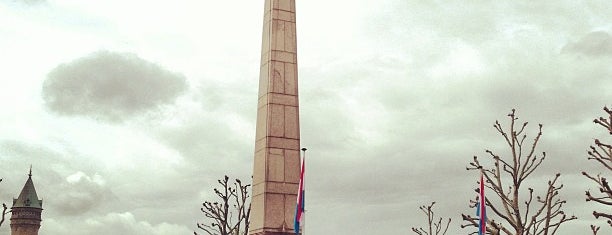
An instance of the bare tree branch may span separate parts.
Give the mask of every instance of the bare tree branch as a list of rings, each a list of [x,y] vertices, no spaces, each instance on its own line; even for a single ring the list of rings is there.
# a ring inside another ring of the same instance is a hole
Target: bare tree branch
[[[562,208],[566,201],[559,199],[559,192],[564,186],[557,183],[559,174],[548,182],[544,195],[538,196],[533,188],[529,188],[525,194],[521,188],[525,180],[534,173],[536,169],[540,167],[546,157],[546,153],[537,154],[538,145],[542,135],[542,125],[538,124],[538,131],[530,144],[526,143],[528,122],[517,124],[518,118],[514,109],[508,116],[510,120],[507,129],[498,120],[493,125],[496,130],[503,138],[509,150],[509,156],[502,156],[490,150],[485,151],[492,162],[493,167],[486,167],[481,164],[478,157],[474,156],[473,160],[466,169],[481,171],[484,177],[486,189],[490,190],[487,195],[493,195],[479,200],[485,200],[487,208],[494,212],[486,217],[486,232],[491,234],[521,235],[525,234],[542,235],[554,235],[563,223],[576,219],[576,216],[566,216]],[[472,217],[468,215],[462,214],[462,218],[465,224],[461,225],[462,228],[473,227],[478,227],[480,218]],[[476,200],[470,200],[470,207],[475,207]],[[501,222],[495,222],[494,217],[498,217]]]
[[[244,184],[237,178],[233,184],[229,183],[229,176],[224,176],[223,180],[218,180],[218,184],[222,187],[213,189],[214,193],[221,200],[216,202],[205,201],[202,205],[201,211],[203,212],[206,219],[210,221],[209,223],[197,223],[197,227],[201,230],[210,235],[247,235],[250,223],[249,218],[251,207],[249,191],[250,184]],[[193,235],[199,235],[195,231]]]
[[[5,217],[8,212],[7,213],[7,209],[8,209],[6,204],[4,203],[2,203],[3,208],[2,215],[0,221],[0,227],[1,227],[5,220]],[[0,178],[0,182],[2,182],[3,179]]]
[[[7,210],[8,209],[5,203],[2,203],[3,208],[2,215],[0,221],[0,226],[4,223],[6,214],[8,213]]]
[[[593,235],[597,235],[598,231],[599,231],[600,227],[593,225],[590,226],[592,231]]]
[[[427,215],[427,226],[425,229],[421,227],[419,228],[412,227],[413,232],[419,235],[445,235],[451,222],[451,220],[449,217],[445,224],[443,222],[443,217],[435,218],[435,214],[432,208],[436,202],[432,202],[428,207],[424,205],[419,207],[422,212]]]
[[[612,206],[612,192],[608,180],[601,173],[594,176],[586,172],[582,172],[583,175],[592,181],[596,183],[599,192],[591,193],[588,189],[585,193],[587,202],[594,202],[608,208],[606,211],[610,211],[610,206]],[[586,159],[596,161],[606,169],[608,173],[612,172],[612,145],[601,142],[598,138],[594,140],[594,145],[591,145],[587,153],[590,156]],[[601,117],[592,121],[595,123],[605,128],[608,133],[612,136],[612,111],[607,107],[602,108],[607,113],[607,118]],[[612,214],[608,212],[593,211],[594,218],[607,220],[608,225],[612,227]],[[591,228],[594,235],[599,231],[599,227],[591,224]]]

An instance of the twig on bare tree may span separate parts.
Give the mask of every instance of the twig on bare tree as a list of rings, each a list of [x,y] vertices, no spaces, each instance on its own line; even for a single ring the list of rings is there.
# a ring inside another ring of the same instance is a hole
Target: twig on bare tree
[[[427,215],[427,221],[428,223],[425,229],[421,227],[418,228],[412,227],[413,232],[419,235],[445,235],[451,222],[451,220],[449,217],[445,224],[443,224],[443,219],[444,218],[440,217],[436,219],[434,214],[433,207],[436,202],[432,202],[428,207],[424,205],[419,207],[420,210]]]
[[[585,192],[586,196],[586,201],[593,201],[605,207],[610,208],[612,205],[612,191],[606,177],[602,176],[602,174],[598,174],[594,176],[586,172],[582,172],[583,175],[596,183],[598,187],[598,193],[593,194],[588,190]],[[589,156],[587,160],[593,160],[601,164],[608,172],[612,172],[612,145],[603,143],[598,139],[594,139],[594,145],[590,145],[590,150],[587,152]],[[601,117],[594,120],[594,123],[598,124],[605,128],[611,136],[612,134],[612,110],[604,106],[604,110],[608,116],[608,118]],[[607,220],[608,225],[612,227],[612,214],[604,212],[593,211],[594,217],[598,219],[601,218]],[[595,235],[599,227],[592,225],[592,230]],[[597,230],[593,229],[597,227]]]
[[[593,235],[597,235],[597,234],[600,229],[600,227],[599,226],[591,225],[590,228],[591,226],[591,230],[593,234]]]

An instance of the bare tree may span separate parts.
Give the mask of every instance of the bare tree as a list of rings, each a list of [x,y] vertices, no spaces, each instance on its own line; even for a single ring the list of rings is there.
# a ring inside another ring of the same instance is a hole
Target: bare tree
[[[247,235],[250,222],[249,217],[251,209],[251,204],[248,195],[250,184],[244,184],[237,178],[233,184],[229,183],[229,176],[224,176],[223,180],[217,180],[221,187],[214,189],[215,194],[219,197],[220,201],[211,202],[205,201],[201,210],[209,223],[197,223],[198,228],[210,235]],[[195,231],[193,235],[199,235]]]
[[[423,205],[418,208],[427,215],[427,221],[428,223],[425,229],[421,227],[418,228],[412,227],[413,232],[419,235],[445,235],[451,222],[449,217],[444,226],[442,216],[436,219],[433,209],[435,202],[432,202],[429,206]]]
[[[6,204],[4,203],[2,203],[2,207],[3,207],[2,213],[0,221],[0,227],[1,227],[5,220],[5,217],[8,212],[7,213],[7,209],[8,209]],[[0,181],[1,183],[3,179],[0,179]]]
[[[594,176],[583,171],[582,174],[596,183],[599,192],[593,194],[589,191],[586,191],[586,201],[590,201],[595,202],[607,208],[612,207],[612,191],[606,178],[600,174]],[[588,152],[588,160],[594,160],[604,166],[604,168],[608,170],[608,173],[612,172],[612,145],[603,143],[598,139],[594,139],[594,145],[590,145],[590,149]],[[611,136],[612,134],[612,110],[604,106],[604,110],[607,114],[608,118],[601,117],[594,120],[595,123],[600,125],[606,129]],[[602,212],[594,211],[593,214],[597,219],[606,219],[608,224],[612,227],[612,215],[608,212]],[[596,234],[600,227],[592,226],[593,234]]]
[[[482,165],[478,157],[474,156],[473,160],[466,169],[480,171],[484,176],[487,195],[485,201],[487,208],[491,212],[486,219],[486,232],[496,235],[500,234],[513,235],[552,235],[556,233],[561,224],[577,218],[574,216],[567,216],[561,208],[567,202],[559,198],[559,192],[564,186],[557,183],[560,174],[556,174],[546,185],[546,191],[540,196],[534,194],[534,188],[529,188],[525,191],[522,187],[525,181],[542,163],[546,157],[546,153],[542,151],[541,155],[536,152],[542,133],[542,125],[539,124],[538,132],[533,141],[526,141],[525,129],[529,123],[516,124],[518,120],[514,108],[508,116],[511,121],[507,130],[496,120],[494,127],[503,138],[509,150],[509,156],[501,156],[490,150],[485,151],[492,162],[492,166],[488,167]],[[477,227],[480,219],[462,213],[462,218],[465,223],[460,227]],[[471,207],[475,206],[476,201],[470,201]],[[499,218],[498,222],[493,218]]]

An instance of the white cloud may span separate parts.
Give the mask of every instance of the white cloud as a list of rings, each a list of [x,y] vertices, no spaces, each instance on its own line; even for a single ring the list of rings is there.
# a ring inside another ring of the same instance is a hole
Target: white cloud
[[[66,177],[65,181],[59,186],[62,193],[55,196],[49,204],[51,208],[58,210],[59,214],[71,215],[76,216],[81,215],[99,206],[110,202],[116,200],[115,196],[105,182],[101,175],[95,174],[91,177],[80,171]]]
[[[100,186],[104,186],[105,184],[105,180],[98,174],[96,174],[92,177],[90,177],[84,173],[80,171],[66,177],[66,181],[71,184],[78,184],[79,182],[86,181],[94,183]]]
[[[74,223],[74,219],[60,220],[53,218],[45,220],[40,230],[40,234],[63,234],[67,235],[94,234],[109,234],[142,235],[157,235],[180,234],[187,234],[192,233],[192,230],[180,225],[165,223],[153,224],[145,220],[139,220],[131,212],[113,212],[105,215],[88,218],[78,223]]]
[[[433,64],[433,67],[428,69],[427,74],[433,82],[439,82],[443,83],[445,78],[448,79],[456,79],[468,76],[476,76],[481,75],[485,72],[486,64],[482,57],[479,53],[478,50],[469,46],[464,43],[457,43],[458,45],[448,51],[447,56],[438,64]]]

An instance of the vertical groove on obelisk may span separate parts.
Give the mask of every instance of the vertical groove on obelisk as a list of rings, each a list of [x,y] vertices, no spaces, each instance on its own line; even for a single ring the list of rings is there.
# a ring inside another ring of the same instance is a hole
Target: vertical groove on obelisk
[[[265,4],[259,89],[254,163],[252,204],[250,234],[293,234],[293,221],[299,178],[299,153],[300,145],[298,88],[297,67],[297,51],[295,17],[295,0],[266,0]]]

